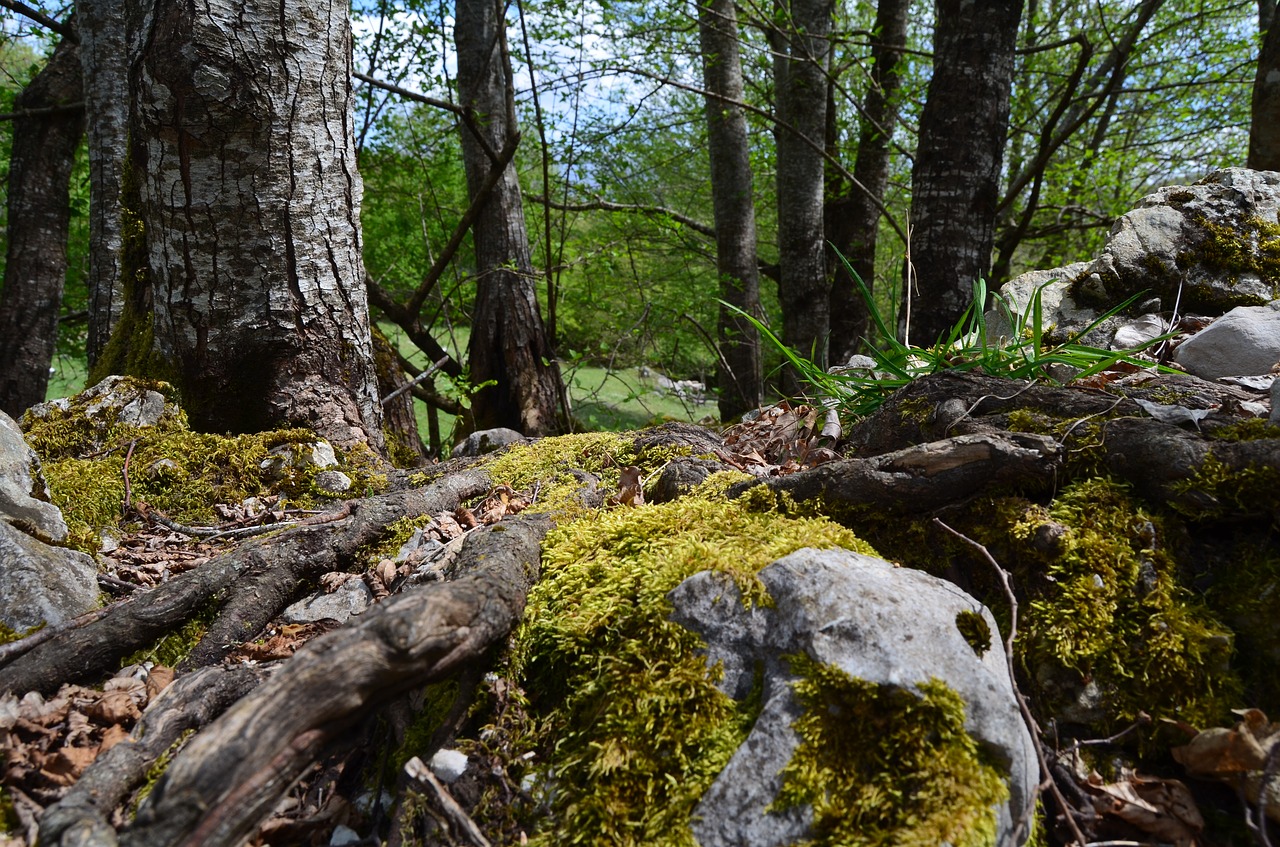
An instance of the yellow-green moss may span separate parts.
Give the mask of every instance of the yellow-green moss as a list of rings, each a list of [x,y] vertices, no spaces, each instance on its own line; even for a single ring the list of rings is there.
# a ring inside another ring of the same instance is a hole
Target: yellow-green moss
[[[1266,418],[1247,418],[1236,423],[1208,430],[1205,434],[1214,440],[1232,442],[1252,441],[1263,439],[1275,439],[1280,438],[1280,426],[1273,425]]]
[[[42,417],[24,416],[23,425],[28,442],[40,457],[51,500],[61,509],[69,529],[68,545],[94,553],[100,547],[99,531],[117,525],[124,515],[126,458],[131,503],[143,502],[178,522],[199,523],[212,521],[214,504],[239,502],[250,496],[281,494],[295,506],[306,506],[334,495],[317,489],[313,481],[320,470],[308,461],[270,461],[273,449],[286,447],[300,456],[319,440],[307,429],[291,429],[226,437],[189,431],[184,414],[169,408],[155,426],[139,427],[118,421],[113,410],[92,411],[92,401],[83,393],[70,399],[68,409],[51,409]],[[338,452],[339,466],[354,482],[347,496],[359,496],[386,485],[381,465],[369,450],[358,447],[345,454]],[[116,388],[142,396],[147,391],[158,391],[168,399],[173,393],[166,384],[128,378]]]
[[[196,730],[193,728],[183,731],[180,735],[168,749],[156,759],[148,769],[144,781],[135,794],[132,800],[130,812],[130,817],[136,815],[138,809],[149,795],[174,758]]]
[[[1280,471],[1273,467],[1252,466],[1241,469],[1230,468],[1210,452],[1191,477],[1177,481],[1171,487],[1177,495],[1194,495],[1189,499],[1193,505],[1182,507],[1174,500],[1174,506],[1197,518],[1213,518],[1228,515],[1250,515],[1274,518],[1280,511]]]
[[[871,552],[853,533],[827,520],[749,512],[738,503],[686,497],[677,502],[602,512],[553,530],[544,543],[543,577],[533,591],[515,643],[512,673],[540,699],[531,705],[539,717],[545,748],[544,776],[552,812],[534,843],[692,844],[687,822],[693,807],[748,733],[759,704],[735,702],[715,686],[719,673],[707,670],[700,637],[669,620],[667,593],[695,572],[713,568],[733,576],[750,603],[768,599],[755,574],[763,566],[801,547],[841,547]]]
[[[1067,486],[1048,508],[1026,504],[1015,524],[995,527],[994,533],[1007,533],[1021,560],[1021,573],[1039,576],[1046,586],[1024,610],[1020,653],[1034,675],[1048,666],[1096,683],[1109,727],[1127,724],[1141,711],[1202,726],[1215,723],[1235,707],[1241,684],[1230,669],[1231,635],[1202,603],[1180,584],[1177,562],[1167,543],[1172,534],[1161,517],[1138,506],[1124,486],[1099,478]],[[1051,526],[1061,533],[1050,550],[1034,546],[1038,531]]]
[[[204,637],[209,625],[216,616],[220,606],[219,602],[211,602],[206,608],[194,617],[187,620],[179,629],[162,634],[153,644],[139,650],[123,659],[120,664],[121,668],[147,662],[168,667],[176,667]]]
[[[0,834],[17,833],[22,831],[22,823],[4,786],[0,785]]]
[[[1004,774],[965,730],[964,699],[936,678],[919,685],[917,690],[868,682],[803,655],[790,659],[793,671],[801,678],[792,686],[805,712],[793,725],[802,740],[790,763],[782,771],[783,784],[772,809],[806,805],[813,808],[812,837],[802,844],[848,847],[932,847],[944,843],[965,847],[985,847],[996,842],[997,806],[1009,799]]]
[[[1273,286],[1280,283],[1280,224],[1254,216],[1246,217],[1226,223],[1217,223],[1198,215],[1196,222],[1204,233],[1203,241],[1198,244],[1193,253],[1186,257],[1227,273],[1232,284],[1242,275],[1255,275]],[[1233,306],[1239,304],[1238,294],[1232,301]],[[1264,303],[1265,298],[1256,304]]]

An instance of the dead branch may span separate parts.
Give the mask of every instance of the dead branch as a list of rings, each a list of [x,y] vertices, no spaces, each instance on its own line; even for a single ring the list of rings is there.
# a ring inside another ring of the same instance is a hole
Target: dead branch
[[[93,762],[62,800],[47,809],[40,820],[40,843],[52,847],[116,844],[116,833],[109,820],[113,810],[127,799],[130,792],[143,783],[149,770],[187,731],[203,727],[259,683],[267,675],[263,668],[242,665],[233,667],[214,667],[202,669],[177,680],[150,704],[127,741],[117,744]]]
[[[397,694],[445,677],[462,668],[482,661],[490,647],[505,637],[523,613],[527,592],[537,578],[541,539],[552,523],[544,517],[508,519],[471,535],[458,560],[453,581],[426,585],[391,598],[348,625],[308,643],[271,679],[247,695],[187,745],[154,788],[131,827],[122,834],[121,843],[137,847],[169,844],[236,845],[249,836],[287,791],[328,748],[350,734],[348,730]]]
[[[188,670],[220,660],[232,647],[253,636],[292,599],[302,580],[351,565],[358,548],[378,538],[387,524],[406,515],[432,514],[455,508],[460,500],[482,493],[492,487],[486,473],[467,470],[442,479],[425,488],[397,492],[352,502],[350,516],[335,522],[295,527],[275,536],[249,541],[232,551],[112,608],[105,616],[82,627],[61,632],[0,669],[0,692],[53,691],[63,683],[105,673],[123,657],[148,645],[214,602],[225,607],[183,665]]]

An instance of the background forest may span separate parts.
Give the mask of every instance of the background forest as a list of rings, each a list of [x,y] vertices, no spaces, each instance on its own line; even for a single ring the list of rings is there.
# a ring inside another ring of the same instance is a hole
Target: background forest
[[[710,170],[707,86],[711,84],[694,3],[529,1],[509,4],[507,35],[520,143],[515,155],[543,317],[581,426],[636,426],[660,416],[714,417],[715,404],[649,393],[659,375],[715,385],[720,284]],[[1025,269],[1059,265],[1091,256],[1114,219],[1157,185],[1196,180],[1213,167],[1244,163],[1249,144],[1250,96],[1270,3],[1185,0],[1030,0],[1017,27],[1007,134],[999,168],[989,279],[993,288]],[[473,250],[466,238],[446,270],[434,269],[469,205],[456,112],[439,106],[457,102],[453,4],[386,0],[355,8],[356,140],[364,188],[364,265],[385,300],[404,302],[436,272],[417,325],[464,366],[475,291]],[[903,269],[918,222],[912,220],[912,170],[933,62],[936,13],[931,3],[816,3],[818,16],[830,20],[829,59],[803,97],[824,108],[824,238],[860,271],[884,314],[899,310]],[[815,361],[843,361],[865,333],[865,312],[843,266],[828,251],[825,287],[799,293],[806,301],[829,300],[830,348],[786,329],[778,292],[788,263],[779,261],[786,175],[778,167],[787,122],[806,118],[794,88],[779,98],[782,33],[803,30],[799,6],[744,2],[734,7],[742,90],[739,106],[746,123],[762,320]],[[83,145],[73,175],[68,270],[50,395],[64,395],[83,387],[89,184]],[[6,10],[1,110],[12,112],[14,98],[40,68],[56,37],[24,15]],[[420,423],[430,418],[433,447],[448,441],[449,414],[467,403],[468,380],[439,375],[417,386]],[[411,374],[438,357],[422,351],[384,313],[379,324],[395,341]],[[781,357],[765,349],[764,374],[774,373]],[[70,10],[48,7],[43,13],[63,21]],[[0,164],[8,162],[8,122]],[[979,246],[982,234],[959,232]]]

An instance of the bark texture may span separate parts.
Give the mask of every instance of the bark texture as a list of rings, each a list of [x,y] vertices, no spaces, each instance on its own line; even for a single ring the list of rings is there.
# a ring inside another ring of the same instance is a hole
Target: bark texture
[[[911,257],[919,287],[911,296],[909,337],[916,344],[931,345],[960,318],[971,298],[974,281],[989,274],[1000,176],[1009,116],[1009,103],[1016,37],[1024,0],[936,0],[933,72],[920,122],[918,147],[912,175]],[[908,318],[905,308],[898,312],[904,321]]]
[[[832,7],[831,0],[779,0],[775,17],[778,25],[768,33],[773,51],[776,113],[779,123],[776,133],[779,267],[779,300],[783,315],[782,338],[785,343],[823,368],[828,364],[829,280],[826,270],[824,223],[824,148]],[[784,377],[784,392],[796,393],[798,389],[794,375],[788,371]]]
[[[90,180],[89,227],[90,248],[88,257],[89,327],[86,349],[89,366],[93,368],[122,312],[124,303],[120,265],[122,241],[121,201],[122,175],[128,135],[129,94],[127,73],[126,16],[123,0],[76,0],[82,71],[87,83],[84,87],[85,115]]]
[[[838,257],[832,264],[830,354],[833,362],[848,361],[868,332],[869,309],[850,271],[858,276],[870,291],[874,289],[877,239],[881,215],[877,200],[882,201],[888,188],[891,142],[898,119],[902,73],[899,65],[905,46],[910,0],[879,0],[874,24],[869,85],[859,117],[858,147],[852,173],[857,185],[838,185],[837,195],[827,204],[827,239],[848,263],[848,268]],[[834,104],[829,104],[828,125],[834,129]]]
[[[699,5],[699,23],[706,102],[720,300],[748,314],[759,315],[759,279],[753,182],[747,124],[742,108],[736,104],[742,101],[744,88],[738,42],[738,24],[733,0],[709,0]],[[758,406],[763,402],[763,380],[759,336],[753,324],[721,304],[718,323],[719,362],[717,372],[720,420],[729,421]]]
[[[504,5],[500,0],[457,0],[455,34],[458,57],[458,87],[460,104],[469,112],[460,134],[467,182],[473,201],[488,191],[488,198],[476,219],[472,229],[476,258],[477,290],[469,347],[471,384],[493,383],[474,394],[472,407],[476,429],[508,427],[530,436],[554,434],[562,428],[557,412],[562,383],[539,308],[520,189],[513,165],[502,164],[502,175],[487,188],[489,172],[501,162],[497,153],[517,140],[509,57],[506,49]]]
[[[28,407],[45,399],[57,332],[58,316],[67,268],[67,237],[69,221],[69,181],[84,123],[83,108],[24,115],[15,119],[8,188],[8,241],[3,290],[0,294],[0,409],[16,418]],[[79,100],[83,90],[77,45],[65,40],[59,44],[46,66],[36,75],[14,102],[16,111],[62,106]]]
[[[1259,23],[1263,33],[1256,69],[1251,105],[1251,122],[1247,166],[1254,169],[1267,170],[1280,170],[1280,29],[1275,26],[1274,5],[1259,3]]]
[[[341,446],[365,443],[379,452],[383,446],[362,264],[359,213],[362,191],[352,133],[350,24],[347,4],[216,0],[199,6],[164,0],[144,10],[135,42],[141,53],[132,64],[131,174],[138,191],[137,217],[143,228],[154,311],[153,367],[178,384],[193,426],[208,431],[246,432],[291,425],[306,426]]]

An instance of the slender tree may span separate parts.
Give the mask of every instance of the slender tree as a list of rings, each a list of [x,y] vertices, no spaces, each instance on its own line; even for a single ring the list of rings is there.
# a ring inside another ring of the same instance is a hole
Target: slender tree
[[[28,407],[45,399],[57,332],[58,316],[67,269],[67,238],[69,222],[69,185],[76,149],[83,134],[84,112],[78,102],[83,94],[77,44],[64,37],[45,66],[17,97],[8,185],[8,241],[3,290],[0,294],[0,409],[16,417]]]
[[[128,308],[99,367],[150,371],[176,381],[193,425],[204,430],[243,432],[287,425],[308,426],[340,446],[364,443],[379,451],[383,444],[364,283],[359,218],[362,184],[356,169],[351,113],[351,52],[348,4],[329,1],[212,0],[197,7],[178,0],[161,0],[143,9],[131,42],[140,52],[130,60],[131,148],[123,203],[133,222],[123,247],[125,284],[143,288],[126,297]]]
[[[86,130],[90,180],[88,272],[89,327],[86,349],[89,366],[94,366],[123,310],[122,280],[120,274],[121,224],[121,178],[127,141],[129,95],[126,62],[126,18],[123,0],[77,0],[76,5],[84,88]]]
[[[467,112],[461,138],[468,188],[473,200],[489,192],[472,228],[476,259],[477,291],[469,343],[470,379],[479,389],[473,396],[472,409],[476,428],[509,427],[530,435],[550,435],[562,429],[558,408],[562,385],[540,312],[519,184],[509,157],[500,155],[517,142],[510,60],[506,44],[503,0],[457,0],[455,20],[459,101]],[[489,179],[495,167],[503,171],[494,179]]]
[[[843,361],[853,354],[867,333],[869,318],[868,306],[857,287],[850,270],[871,290],[875,285],[876,251],[882,204],[889,185],[892,140],[900,109],[899,94],[902,80],[901,61],[905,51],[910,0],[878,0],[873,30],[867,93],[858,116],[858,144],[852,175],[856,184],[850,184],[837,173],[830,184],[826,231],[830,245],[849,262],[834,260],[832,269],[830,354],[835,361]],[[828,106],[829,145],[835,143],[834,97]]]
[[[917,343],[932,343],[958,320],[970,301],[973,282],[989,273],[1008,119],[1015,46],[1023,0],[936,0],[933,71],[920,121],[918,146],[912,174],[911,255],[919,290],[907,292],[912,309],[899,311],[904,321],[910,318],[909,337]]]
[[[1262,34],[1251,101],[1252,111],[1249,140],[1248,167],[1267,170],[1280,170],[1280,27],[1275,26],[1276,0],[1258,0],[1259,29]]]
[[[720,418],[727,422],[760,405],[763,399],[763,382],[759,338],[754,326],[728,306],[752,315],[759,315],[759,281],[752,167],[746,119],[740,106],[744,92],[736,11],[733,0],[708,0],[699,4],[699,26],[706,97],[706,108],[720,298],[718,333],[719,360],[717,372]]]
[[[776,130],[779,273],[779,299],[782,311],[783,341],[824,368],[828,360],[829,292],[824,235],[824,151],[829,58],[833,8],[831,0],[777,0],[773,25],[768,32],[773,59],[775,111],[779,124]],[[792,373],[784,377],[784,390],[793,394],[799,388]]]

